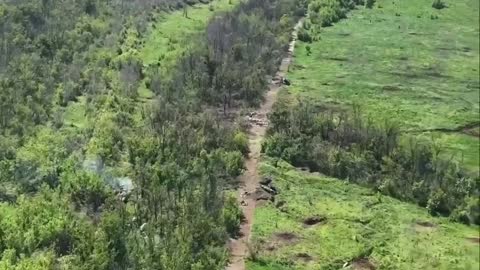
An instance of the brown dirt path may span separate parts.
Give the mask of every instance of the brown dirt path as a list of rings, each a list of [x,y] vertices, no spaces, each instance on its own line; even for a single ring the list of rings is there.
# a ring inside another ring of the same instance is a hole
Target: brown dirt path
[[[282,61],[280,67],[270,85],[265,97],[265,101],[255,113],[255,118],[260,121],[252,123],[249,132],[249,147],[250,153],[248,158],[245,163],[246,170],[240,178],[240,188],[238,188],[238,197],[239,203],[243,201],[241,206],[246,220],[241,224],[241,236],[237,239],[230,239],[228,246],[231,254],[230,264],[226,268],[226,270],[245,270],[245,260],[248,255],[248,242],[250,238],[256,202],[253,195],[258,185],[260,178],[257,169],[261,153],[261,143],[266,132],[267,126],[260,123],[267,123],[267,115],[270,111],[276,99],[278,91],[281,86],[279,82],[282,77],[284,77],[292,60],[298,30],[302,27],[303,20],[301,20],[295,25],[287,56]],[[249,196],[244,196],[244,194],[252,194]]]

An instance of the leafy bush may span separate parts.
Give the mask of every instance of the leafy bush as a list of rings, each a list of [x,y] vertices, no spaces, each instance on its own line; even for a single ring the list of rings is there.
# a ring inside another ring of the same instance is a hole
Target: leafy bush
[[[329,26],[333,25],[333,23],[337,22],[340,18],[337,13],[337,9],[336,11],[333,7],[324,7],[326,8],[322,8],[319,13],[321,21],[321,26]]]
[[[243,155],[247,155],[249,152],[249,142],[248,138],[246,134],[240,131],[236,133],[235,134],[233,138],[234,149],[240,151]]]
[[[366,0],[365,6],[368,8],[371,8],[369,9],[373,8],[374,4],[375,4],[376,0]]]
[[[307,42],[310,43],[312,42],[312,38],[309,33],[309,31],[303,28],[298,32],[298,34],[297,35],[299,40],[303,42]]]
[[[231,237],[237,237],[240,231],[240,225],[244,217],[242,210],[239,208],[238,203],[235,197],[233,196],[228,196],[226,199],[224,208],[223,213],[223,217],[225,226],[228,233]]]
[[[308,44],[305,48],[307,53],[307,56],[310,56],[311,54],[311,48]]]
[[[447,5],[441,0],[434,0],[433,4],[432,2],[432,7],[436,9],[442,9],[447,7]]]
[[[223,159],[225,163],[226,171],[229,176],[235,177],[241,174],[244,168],[244,161],[243,157],[241,153],[237,151],[232,151],[234,152],[227,152],[223,153]]]
[[[100,206],[104,204],[105,201],[108,196],[108,192],[104,183],[102,179],[95,175],[81,171],[75,171],[70,169],[66,169],[68,170],[62,174],[62,188],[64,192],[68,193],[71,197],[71,201],[75,203],[77,207],[84,206],[88,206],[93,211],[97,211]]]
[[[361,2],[355,1],[329,0],[316,0],[312,1],[308,7],[309,12],[309,21],[314,25],[319,25],[324,27],[333,25],[333,24],[341,19],[346,17],[347,11],[354,8],[356,4],[360,4]]]

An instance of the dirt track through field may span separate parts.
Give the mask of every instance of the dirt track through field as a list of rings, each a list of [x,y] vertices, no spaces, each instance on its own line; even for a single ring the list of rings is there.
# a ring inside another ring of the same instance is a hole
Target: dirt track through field
[[[249,133],[249,147],[250,153],[245,165],[246,169],[244,173],[240,178],[240,186],[238,189],[238,199],[241,204],[242,209],[245,216],[245,220],[241,227],[241,236],[237,239],[230,239],[229,244],[229,248],[231,255],[230,263],[225,270],[245,270],[245,260],[248,255],[248,242],[250,238],[256,202],[254,195],[256,189],[259,184],[260,177],[257,171],[261,149],[261,143],[266,132],[268,120],[267,116],[276,100],[278,91],[281,86],[280,81],[285,75],[292,60],[298,30],[302,27],[302,19],[295,25],[287,56],[282,61],[278,71],[269,86],[269,90],[266,94],[264,103],[261,106],[254,114],[255,122],[252,121]]]

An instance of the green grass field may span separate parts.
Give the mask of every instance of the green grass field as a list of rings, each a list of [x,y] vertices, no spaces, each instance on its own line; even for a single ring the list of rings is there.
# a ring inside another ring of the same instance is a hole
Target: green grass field
[[[295,64],[290,70],[289,77],[292,81],[291,92],[319,103],[325,103],[348,107],[352,104],[359,104],[366,115],[380,122],[386,119],[397,122],[407,131],[419,131],[443,128],[454,128],[479,121],[479,2],[475,0],[446,0],[448,8],[437,10],[431,7],[432,0],[407,0],[401,1],[379,0],[373,9],[358,8],[350,13],[348,19],[343,20],[331,27],[323,28],[319,40],[309,44],[297,43]],[[466,165],[477,172],[479,161],[479,136],[458,133],[438,134],[441,140],[450,151],[448,155],[455,154],[459,157],[463,156]],[[307,54],[306,46],[311,46],[311,55]]]
[[[478,240],[479,234],[478,227],[452,223],[448,219],[430,216],[426,209],[378,194],[369,189],[364,188],[339,180],[299,171],[284,162],[276,168],[266,162],[260,168],[263,175],[273,176],[276,187],[281,191],[275,198],[275,203],[269,203],[256,208],[252,250],[257,250],[257,259],[248,261],[248,270],[329,269],[340,269],[344,266],[349,269],[478,269],[480,253]],[[312,224],[316,217],[318,224],[308,225],[304,223],[309,217]]]

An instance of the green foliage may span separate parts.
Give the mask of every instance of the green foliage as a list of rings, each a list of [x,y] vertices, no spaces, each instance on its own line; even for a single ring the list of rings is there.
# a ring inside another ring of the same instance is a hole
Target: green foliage
[[[123,136],[115,120],[115,116],[111,114],[103,114],[99,120],[98,118],[97,128],[95,129],[89,144],[89,154],[93,155],[97,155],[103,159],[108,161],[112,160],[117,161],[120,159],[121,152],[123,145]]]
[[[313,41],[311,36],[310,35],[309,31],[303,28],[298,32],[298,39],[301,41],[309,43]]]
[[[307,55],[311,55],[311,47],[309,46],[304,47],[306,48],[307,54]]]
[[[446,159],[452,158],[458,162],[463,162],[470,172],[478,175],[480,146],[478,137],[455,131],[465,125],[478,122],[479,101],[478,80],[478,45],[478,37],[475,33],[479,19],[479,6],[477,2],[466,0],[456,1],[460,4],[439,11],[431,8],[432,1],[376,1],[383,7],[372,9],[359,8],[349,11],[349,18],[329,28],[322,28],[321,39],[316,39],[311,43],[296,42],[295,65],[290,67],[288,77],[295,83],[288,87],[291,93],[305,98],[323,107],[349,107],[353,104],[360,104],[366,115],[376,122],[381,123],[388,119],[397,122],[404,133],[435,139],[442,146],[443,152],[439,154]],[[461,39],[463,44],[459,47],[452,44],[450,38],[439,33],[440,28],[455,35],[455,39]],[[308,17],[305,22],[311,32],[315,33],[315,26]],[[397,21],[399,23],[376,23],[376,20]],[[311,55],[307,56],[306,45],[311,47]],[[394,48],[409,48],[412,50],[391,50]],[[425,45],[411,47],[412,42]],[[431,14],[433,19],[439,16],[440,20],[429,20]],[[421,20],[416,16],[420,14],[424,14]],[[401,13],[402,17],[397,17],[394,13]],[[438,129],[451,131],[435,131]]]
[[[376,1],[376,0],[366,0],[365,5],[366,7],[371,9],[371,7],[372,9],[374,5]]]
[[[329,111],[317,112],[313,106],[300,102],[289,107],[283,102],[275,106],[275,110],[281,110],[272,114],[270,136],[265,142],[262,148],[267,155],[286,160],[296,166],[309,168],[337,178],[344,179],[380,190],[385,194],[404,200],[415,202],[426,207],[434,214],[439,213],[447,216],[466,207],[467,198],[480,195],[480,190],[475,180],[469,177],[456,163],[443,159],[438,155],[442,150],[426,142],[411,139],[408,144],[400,143],[400,134],[396,125],[386,123],[383,127],[363,120],[361,113],[356,108],[353,115],[343,114],[335,114]],[[477,212],[467,212],[468,218],[459,221],[476,220]]]
[[[345,18],[346,12],[354,7],[354,3],[349,1],[333,0],[314,0],[316,1],[311,1],[308,7],[309,21],[314,25],[322,26],[323,27],[330,26],[341,19]]]
[[[239,208],[237,200],[234,196],[228,196],[226,199],[225,206],[223,212],[223,216],[227,232],[228,232],[231,237],[235,237],[238,236],[239,232],[240,225],[244,217],[242,210]]]
[[[344,264],[348,262],[347,270],[356,267],[355,261],[361,258],[366,259],[377,269],[399,269],[403,270],[432,268],[445,270],[457,268],[468,269],[477,269],[480,262],[480,256],[478,252],[478,244],[474,242],[478,235],[479,226],[468,226],[454,222],[442,217],[432,217],[426,209],[385,196],[366,188],[344,181],[301,171],[290,166],[273,166],[274,162],[267,160],[260,167],[261,174],[274,178],[274,185],[281,191],[275,198],[275,203],[270,203],[256,208],[251,242],[258,243],[256,259],[248,262],[247,269],[264,270],[291,270],[342,269]],[[312,225],[305,225],[304,220],[315,217],[321,218],[322,222]],[[287,233],[293,235],[295,240],[287,242],[278,236]],[[309,255],[309,261],[299,260],[300,254]]]
[[[436,9],[442,9],[447,7],[447,5],[441,0],[434,0],[433,4],[432,2],[432,7]]]
[[[244,155],[248,155],[248,138],[214,113],[220,103],[228,108],[244,104],[257,105],[267,84],[266,77],[276,71],[279,57],[285,52],[292,26],[297,19],[293,13],[306,5],[299,1],[271,0],[264,2],[248,1],[235,8],[236,1],[220,0],[183,11],[184,1],[171,0],[160,3],[145,3],[141,1],[54,1],[12,2],[0,4],[0,139],[0,269],[179,269],[223,269],[227,261],[226,238],[238,234],[242,213],[234,199],[225,196],[225,187],[243,171]],[[225,50],[219,50],[209,32],[232,37],[224,42]],[[234,11],[215,15],[212,11]],[[207,33],[201,38],[196,36],[206,29]],[[164,10],[178,9],[167,14]]]
[[[82,171],[76,172],[70,168],[66,168],[65,172],[62,173],[61,177],[62,187],[62,191],[68,193],[71,197],[71,201],[78,207],[84,206],[88,207],[92,209],[92,211],[97,211],[100,206],[104,204],[106,200],[109,195],[107,191],[103,181],[96,175],[88,173]]]
[[[9,269],[50,269],[55,261],[55,257],[70,256],[69,266],[78,269],[91,269],[95,266],[108,265],[110,257],[100,257],[98,248],[105,250],[108,243],[101,238],[94,236],[94,226],[85,219],[74,218],[76,214],[70,209],[68,201],[63,198],[58,192],[45,187],[35,196],[30,198],[23,196],[17,200],[17,206],[0,204],[0,220],[2,231],[2,247],[3,255],[0,261],[0,266]]]
[[[235,152],[227,152],[223,153],[223,161],[225,162],[225,166],[227,174],[233,176],[239,176],[242,172],[244,168],[244,161],[242,153],[237,151],[233,151]]]
[[[237,132],[236,132],[233,138],[234,149],[238,150],[239,151],[244,155],[248,155],[249,151],[249,149],[248,138],[246,134],[240,131],[239,131]]]
[[[169,88],[169,92],[179,95],[193,95],[203,102],[212,105],[222,106],[224,113],[237,104],[258,105],[262,95],[267,86],[266,76],[274,73],[285,45],[289,39],[288,32],[293,25],[293,21],[290,17],[293,10],[297,3],[290,1],[279,1],[269,0],[256,3],[241,3],[230,15],[218,17],[208,23],[206,34],[200,40],[196,50],[191,51],[183,57],[175,72],[177,77]],[[234,31],[241,28],[247,31]],[[277,14],[285,14],[278,18]],[[231,27],[224,27],[224,25],[231,25]]]
[[[40,252],[31,257],[25,258],[18,258],[14,249],[6,249],[1,256],[2,260],[0,260],[0,269],[3,270],[47,270],[52,269],[55,265],[55,258],[53,252]]]

